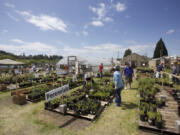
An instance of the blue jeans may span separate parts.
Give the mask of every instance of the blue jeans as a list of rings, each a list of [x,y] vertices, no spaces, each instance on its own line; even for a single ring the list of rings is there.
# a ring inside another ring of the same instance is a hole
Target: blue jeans
[[[115,89],[115,93],[116,97],[115,101],[117,106],[120,106],[121,102],[121,92],[122,88],[117,88],[119,89]]]

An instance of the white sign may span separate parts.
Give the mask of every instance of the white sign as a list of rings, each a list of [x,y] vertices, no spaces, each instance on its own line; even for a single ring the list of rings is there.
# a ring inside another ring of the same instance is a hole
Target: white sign
[[[37,73],[35,73],[35,77],[36,79],[39,78],[39,74]]]
[[[65,85],[61,87],[54,89],[46,93],[45,92],[45,97],[46,101],[49,101],[57,97],[58,96],[59,96],[67,92],[68,90],[69,92],[69,84]]]
[[[57,76],[58,75],[62,75],[67,74],[67,71],[63,70],[58,70],[60,71],[56,71]]]

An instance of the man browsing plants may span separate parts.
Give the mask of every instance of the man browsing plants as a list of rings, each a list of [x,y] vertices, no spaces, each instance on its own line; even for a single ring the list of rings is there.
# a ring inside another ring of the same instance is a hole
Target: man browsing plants
[[[131,90],[131,86],[133,74],[134,73],[133,69],[130,65],[130,62],[129,64],[127,61],[126,66],[123,71],[125,78],[125,89],[127,89],[127,85],[129,82],[129,84]]]
[[[113,78],[115,86],[115,92],[116,96],[115,103],[116,101],[116,106],[120,106],[121,102],[121,91],[123,88],[123,83],[122,76],[120,71],[120,67],[118,66],[115,67],[115,72],[113,74]]]

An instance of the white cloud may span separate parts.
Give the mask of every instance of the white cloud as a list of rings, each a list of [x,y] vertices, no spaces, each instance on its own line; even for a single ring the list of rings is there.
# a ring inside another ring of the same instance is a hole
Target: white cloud
[[[108,22],[113,22],[113,19],[111,17],[107,17],[103,19],[105,20],[103,21]]]
[[[129,48],[134,52],[138,53],[139,54],[144,55],[153,50],[155,48],[153,48],[154,46],[149,44],[141,45],[136,44],[136,45],[127,46],[119,44],[107,43],[103,43],[105,44],[93,45],[86,45],[80,48],[74,48],[67,46],[63,49],[63,51],[66,56],[69,55],[78,55],[84,57],[92,56],[93,57],[97,59],[104,57],[109,58],[113,57],[112,56],[116,57],[117,55],[117,51],[119,50],[121,58],[123,55],[125,50]],[[151,55],[150,53],[147,55]]]
[[[10,40],[14,43],[10,44],[1,44],[0,42],[0,48],[5,51],[17,54],[21,54],[25,53],[27,55],[47,54],[48,55],[58,54],[58,56],[60,51],[60,55],[66,55],[64,56],[73,55],[81,56],[85,58],[89,57],[93,57],[96,59],[107,58],[116,57],[117,55],[117,50],[121,51],[120,52],[120,56],[123,56],[125,50],[128,48],[132,49],[132,51],[143,55],[146,53],[151,51],[152,49],[153,51],[153,45],[139,45],[139,44],[128,46],[120,44],[108,43],[99,44],[95,45],[83,45],[82,47],[78,48],[73,48],[64,44],[65,43],[61,43],[61,48],[58,48],[51,45],[40,42],[28,42],[18,39],[14,39]]]
[[[81,32],[86,36],[88,36],[88,32],[86,31]]]
[[[99,6],[100,7],[94,8],[96,7],[89,6],[90,10],[93,12],[97,14],[98,18],[96,19],[101,20],[106,14],[106,8],[104,3],[100,3]]]
[[[43,14],[42,14],[38,16],[34,15],[31,13],[27,11],[18,11],[16,10],[17,13],[24,17],[25,20],[30,23],[36,26],[37,27],[38,27],[42,30],[46,31],[47,30],[58,30],[63,32],[67,32],[67,25],[59,18]]]
[[[170,29],[165,33],[167,34],[171,34],[175,32],[175,30],[174,29]]]
[[[126,5],[122,3],[118,2],[115,6],[115,7],[118,12],[122,12],[122,11],[126,10]]]
[[[89,9],[98,16],[94,17],[92,17],[92,21],[91,24],[95,26],[103,26],[105,22],[113,22],[112,13],[110,15],[110,13],[112,9],[116,9],[116,11],[121,12],[125,10],[127,9],[125,8],[127,8],[125,4],[119,2],[116,4],[113,3],[113,0],[111,0],[110,4],[108,5],[104,3],[99,3],[98,6],[94,7],[95,6],[89,6]]]
[[[25,42],[19,39],[13,39],[10,41],[21,44]]]
[[[15,6],[13,4],[9,3],[5,3],[5,6],[9,8],[15,8]]]
[[[51,45],[46,44],[39,42],[27,42],[17,39],[12,39],[14,40],[10,40],[14,42],[14,44],[1,44],[0,42],[0,46],[1,50],[2,50],[16,54],[19,54],[17,55],[24,53],[27,55],[33,54],[31,55],[44,54],[52,55],[54,54],[58,54],[58,52],[59,52],[57,48],[56,48]]]
[[[13,20],[17,22],[19,21],[19,19],[15,17],[8,12],[7,11],[7,15]]]
[[[92,21],[92,23],[91,24],[95,26],[100,27],[104,26],[104,24],[100,21]]]
[[[127,48],[129,48],[134,52],[138,53],[143,55],[149,52],[153,52],[154,47],[153,49],[154,46],[152,45],[133,45],[129,47]]]

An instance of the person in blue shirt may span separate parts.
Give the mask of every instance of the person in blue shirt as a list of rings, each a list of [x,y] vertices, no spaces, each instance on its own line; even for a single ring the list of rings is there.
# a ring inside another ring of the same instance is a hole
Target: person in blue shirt
[[[120,67],[118,66],[116,66],[115,71],[113,74],[113,78],[115,86],[116,100],[115,98],[116,106],[120,106],[121,102],[121,91],[123,88],[123,83],[122,76],[120,71]]]
[[[125,77],[125,89],[127,89],[127,85],[129,82],[129,84],[131,90],[131,86],[133,74],[134,73],[133,69],[127,61],[126,65],[125,69],[124,67],[123,73]]]
[[[161,64],[157,65],[156,72],[157,70],[156,74],[156,78],[161,78],[161,71],[162,73],[164,66],[163,68],[163,63],[159,63]]]

